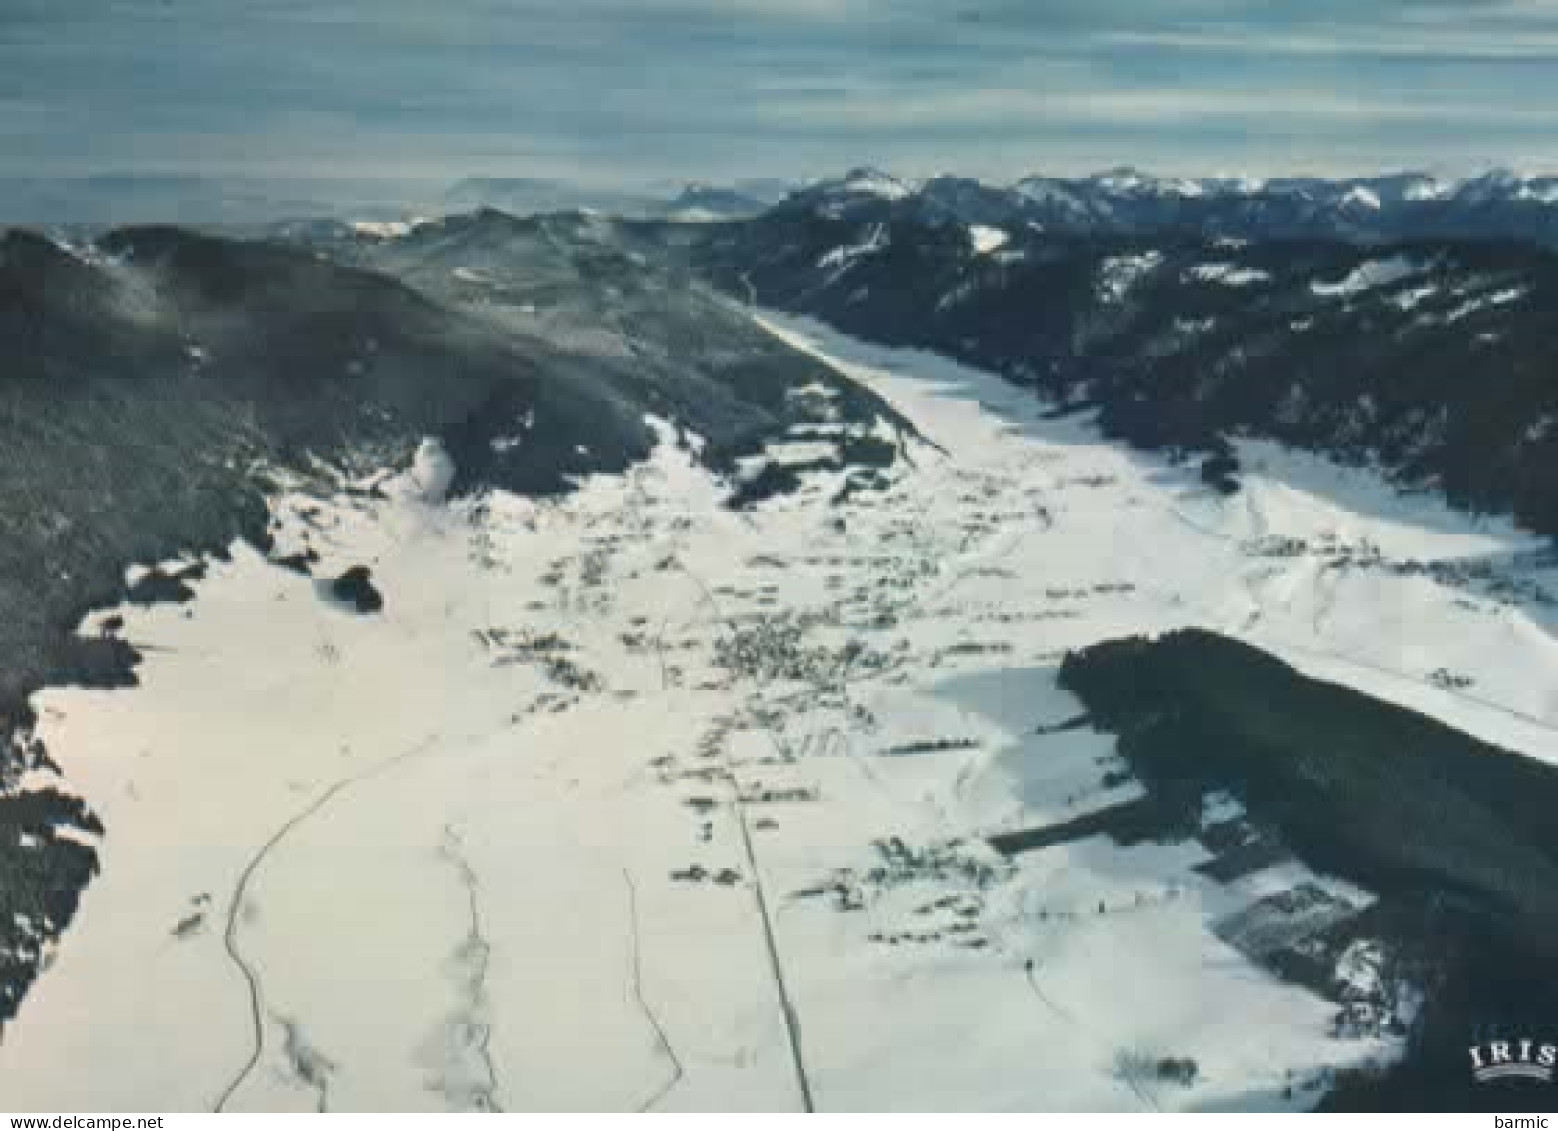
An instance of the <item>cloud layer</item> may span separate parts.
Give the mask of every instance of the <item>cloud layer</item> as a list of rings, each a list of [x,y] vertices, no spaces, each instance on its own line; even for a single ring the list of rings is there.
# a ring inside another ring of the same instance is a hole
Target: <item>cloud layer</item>
[[[1361,171],[1410,165],[1456,170],[1493,162],[1547,168],[1558,164],[1558,1],[1539,0],[796,0],[7,0],[0,4],[0,176],[50,176],[129,171],[446,180],[470,173],[577,177],[594,182],[830,173],[853,163],[875,163],[916,175],[951,169],[1000,180],[1036,171],[1073,172],[1128,162],[1167,172]]]

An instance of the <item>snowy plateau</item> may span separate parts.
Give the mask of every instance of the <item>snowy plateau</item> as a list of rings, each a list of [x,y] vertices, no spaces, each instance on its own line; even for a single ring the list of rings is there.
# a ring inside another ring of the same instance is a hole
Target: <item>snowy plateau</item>
[[[990,837],[1079,818],[1134,796],[1109,735],[1072,725],[1080,704],[1055,684],[1065,650],[1120,636],[1199,624],[1259,645],[1306,673],[1345,683],[1539,759],[1554,746],[1558,653],[1545,612],[1425,573],[1402,576],[1268,551],[1284,541],[1357,548],[1359,559],[1494,560],[1517,572],[1536,542],[1509,525],[1396,494],[1367,474],[1257,443],[1242,444],[1243,491],[1225,498],[1189,469],[1106,442],[1085,419],[1051,419],[1028,392],[930,355],[868,347],[811,324],[769,316],[768,329],[887,399],[921,430],[881,491],[839,497],[843,473],[809,471],[798,490],[739,512],[668,425],[651,460],[544,502],[502,493],[444,500],[450,470],[435,449],[375,497],[277,495],[278,552],[313,550],[319,579],[366,565],[384,609],[361,616],[242,544],[209,567],[192,603],[105,610],[80,628],[93,635],[111,614],[144,655],[136,690],[48,690],[35,696],[39,737],[104,825],[101,872],[0,1045],[0,1087],[13,1110],[1245,1110],[1313,1107],[1330,1073],[1401,1055],[1391,1031],[1339,1032],[1337,1003],[1265,971],[1227,941],[1227,925],[1273,894],[1303,889],[1356,908],[1372,895],[1288,861],[1221,883],[1198,843],[1123,846],[1101,835],[1003,856]],[[1360,947],[1338,977],[1379,978],[1377,958]],[[1207,821],[1238,811],[1229,797],[1207,796]]]

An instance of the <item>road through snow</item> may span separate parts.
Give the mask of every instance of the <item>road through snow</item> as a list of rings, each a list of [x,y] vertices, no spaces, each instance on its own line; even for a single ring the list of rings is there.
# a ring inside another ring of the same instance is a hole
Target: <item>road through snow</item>
[[[984,836],[1077,818],[1140,793],[1115,777],[1112,740],[1075,721],[1080,706],[1053,683],[1064,650],[1109,637],[1200,624],[1243,635],[1305,669],[1399,701],[1538,758],[1550,752],[1558,658],[1546,609],[1386,565],[1502,557],[1534,585],[1556,580],[1515,557],[1532,540],[1293,454],[1252,447],[1243,495],[1221,500],[1193,472],[1103,442],[1084,420],[1048,420],[1022,390],[931,356],[875,349],[803,323],[768,318],[769,329],[890,399],[923,433],[882,490],[837,499],[844,475],[817,471],[795,492],[738,515],[721,506],[729,488],[691,462],[668,425],[652,460],[558,500],[278,497],[279,550],[315,549],[320,577],[366,563],[387,602],[380,616],[353,616],[244,546],[211,567],[192,605],[115,609],[146,656],[135,691],[52,690],[37,696],[42,735],[74,788],[104,817],[103,866],[58,954],[0,1043],[0,1088],[15,1107],[51,1110],[642,1110],[1087,1109],[1312,1104],[1288,1084],[1400,1051],[1394,1040],[1333,1038],[1334,1004],[1259,970],[1215,933],[1219,921],[1306,877],[1361,905],[1369,896],[1293,867],[1222,885],[1194,870],[1208,855],[1198,844],[1125,846],[1094,836],[1004,861]],[[1197,1060],[1193,1085],[1122,1079],[1119,1066],[1170,1055]],[[1028,960],[1044,980],[1019,993]]]

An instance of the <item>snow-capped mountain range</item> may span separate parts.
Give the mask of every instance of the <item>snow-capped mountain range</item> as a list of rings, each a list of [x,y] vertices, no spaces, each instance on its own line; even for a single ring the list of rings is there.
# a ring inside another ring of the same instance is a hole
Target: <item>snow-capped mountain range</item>
[[[865,167],[792,193],[782,207],[814,210],[835,216],[882,201],[911,204],[928,214],[970,222],[1029,225],[1057,234],[1193,231],[1208,235],[1247,238],[1329,237],[1373,241],[1428,237],[1558,239],[1558,176],[1527,176],[1500,169],[1456,181],[1413,172],[1336,180],[1307,177],[1262,179],[1241,177],[1162,178],[1125,167],[1083,177],[1029,176],[1007,186],[947,175],[910,181]]]

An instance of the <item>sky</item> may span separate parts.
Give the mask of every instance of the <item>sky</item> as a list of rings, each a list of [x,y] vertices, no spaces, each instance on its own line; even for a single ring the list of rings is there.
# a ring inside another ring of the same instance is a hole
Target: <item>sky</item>
[[[948,171],[1003,182],[1031,173],[1074,174],[1127,164],[1166,174],[1362,173],[1408,167],[1455,173],[1501,164],[1536,170],[1558,169],[1558,0],[432,0],[0,0],[0,178],[143,173],[447,182],[469,175],[555,177],[593,185],[833,175],[865,163],[914,177]]]

